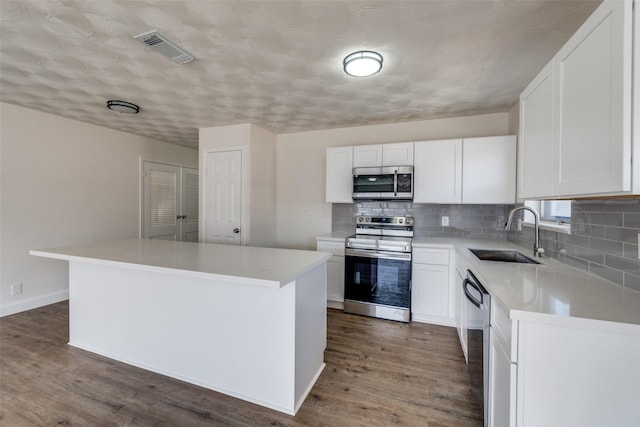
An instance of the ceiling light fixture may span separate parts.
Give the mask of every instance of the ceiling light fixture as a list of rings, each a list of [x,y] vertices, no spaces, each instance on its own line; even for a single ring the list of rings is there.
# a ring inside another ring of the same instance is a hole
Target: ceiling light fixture
[[[362,77],[370,76],[380,71],[382,67],[383,57],[379,53],[371,51],[358,51],[346,56],[343,62],[344,72],[351,76]]]
[[[119,113],[130,114],[136,114],[140,111],[140,107],[135,104],[129,102],[118,100],[107,100],[107,108],[108,108]]]

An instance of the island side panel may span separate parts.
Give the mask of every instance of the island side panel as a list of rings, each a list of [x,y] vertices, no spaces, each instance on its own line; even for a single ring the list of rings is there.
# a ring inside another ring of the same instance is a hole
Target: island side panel
[[[296,293],[295,298],[296,325],[295,338],[295,390],[296,412],[302,404],[324,368],[324,352],[326,348],[326,326],[327,310],[326,287],[327,273],[326,262],[295,280],[295,286]]]
[[[294,357],[295,287],[288,285],[277,289],[152,272],[77,262],[70,262],[70,344],[126,363],[176,378],[287,413],[294,414]]]

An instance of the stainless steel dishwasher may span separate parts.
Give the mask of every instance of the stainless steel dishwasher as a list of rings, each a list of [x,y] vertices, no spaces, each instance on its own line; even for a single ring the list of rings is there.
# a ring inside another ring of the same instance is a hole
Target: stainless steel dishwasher
[[[471,309],[477,311],[466,316],[467,319],[478,319],[482,322],[469,321],[463,326],[467,329],[468,343],[468,369],[472,391],[483,410],[484,422],[485,427],[488,423],[489,369],[489,355],[490,311],[491,299],[489,294],[471,271],[467,269],[467,275],[462,284],[465,296],[472,304]]]

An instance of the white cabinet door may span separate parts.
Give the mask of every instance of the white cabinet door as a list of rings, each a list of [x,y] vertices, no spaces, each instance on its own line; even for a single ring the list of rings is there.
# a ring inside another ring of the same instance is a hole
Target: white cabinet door
[[[375,145],[365,145],[357,146],[353,147],[353,167],[377,167],[382,166],[383,161],[382,160],[383,144],[377,144]]]
[[[415,165],[414,176],[414,203],[461,203],[462,199],[462,139],[457,139],[447,140],[421,141],[415,143],[414,154]]]
[[[399,166],[414,165],[414,142],[408,142],[406,143],[401,143],[383,144],[382,162],[382,166]]]
[[[449,319],[449,267],[440,265],[418,264],[414,263],[412,273],[412,281],[411,308],[413,320],[428,322],[439,323],[438,319],[444,321]]]
[[[353,147],[349,146],[345,147],[339,147],[327,148],[326,167],[326,202],[335,203],[353,203],[352,195],[353,177],[352,173],[353,165]]]
[[[553,62],[550,62],[527,87],[520,96],[520,118],[518,144],[518,198],[522,199],[551,196],[553,192],[553,183],[554,177],[552,157],[554,152],[553,135],[554,103],[554,72]]]
[[[327,300],[337,302],[344,302],[344,278],[345,258],[333,255],[327,262]]]
[[[465,309],[466,299],[462,288],[462,284],[464,279],[459,271],[456,268],[456,279],[454,285],[453,283],[456,301],[455,308],[455,322],[465,361],[468,361],[467,332],[464,327],[466,320],[466,313]]]
[[[412,284],[411,306],[412,318],[415,321],[451,326],[455,324],[452,307],[452,270],[450,266],[451,254],[450,249],[421,247],[413,249]]]
[[[327,252],[334,254],[327,262],[327,301],[340,302],[340,303],[344,302],[344,270],[345,266],[344,249],[344,241],[318,241],[316,247],[318,251]]]
[[[463,141],[462,193],[462,202],[472,204],[511,204],[515,202],[516,171],[516,136],[499,136],[496,137],[470,138]]]
[[[554,196],[581,195],[627,191],[631,190],[631,108],[632,34],[632,1],[603,1],[600,6],[554,57],[556,83],[555,103],[557,108],[555,128],[556,150],[554,170],[556,186]]]
[[[488,425],[491,427],[515,426],[515,395],[516,391],[515,382],[517,370],[517,365],[511,362],[510,358],[498,339],[493,333],[490,333],[489,364],[489,374]]]

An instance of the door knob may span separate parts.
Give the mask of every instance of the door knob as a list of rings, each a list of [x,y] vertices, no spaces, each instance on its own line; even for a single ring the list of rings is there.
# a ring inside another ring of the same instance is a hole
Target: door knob
[[[240,229],[238,228],[234,228],[233,231],[233,233],[237,234],[240,233]]]

